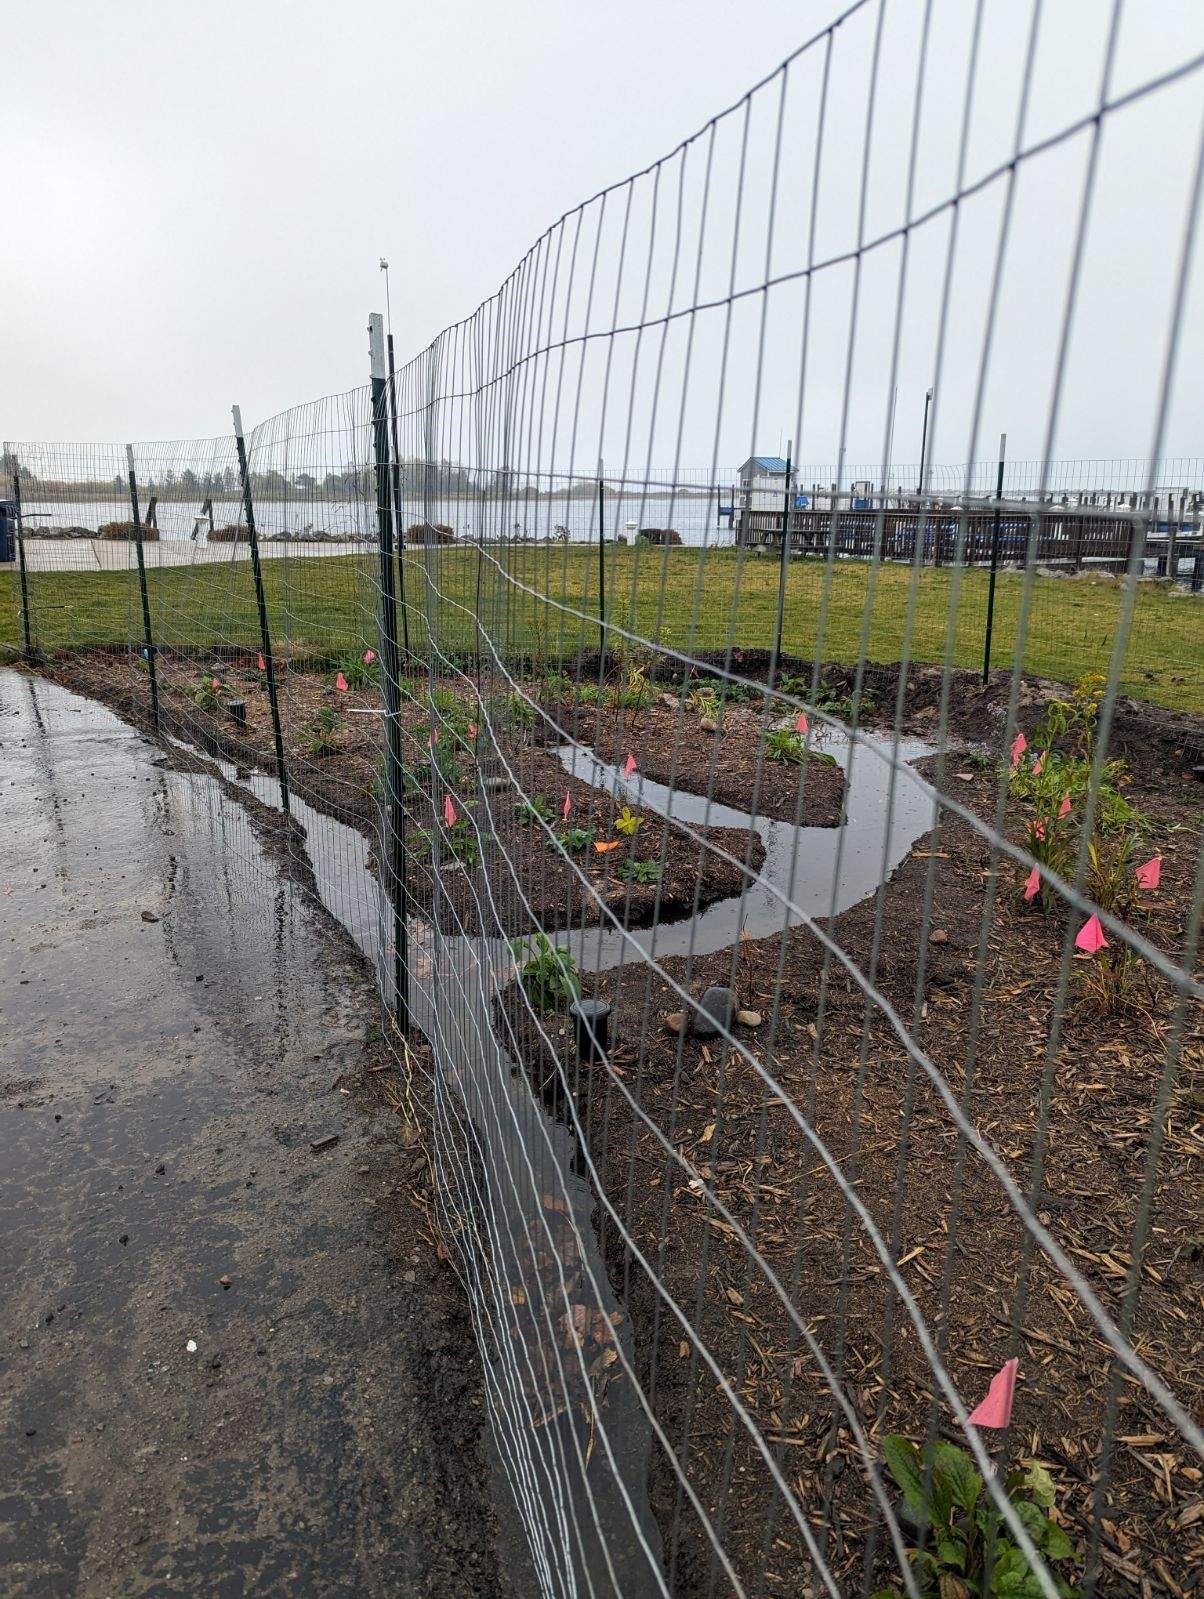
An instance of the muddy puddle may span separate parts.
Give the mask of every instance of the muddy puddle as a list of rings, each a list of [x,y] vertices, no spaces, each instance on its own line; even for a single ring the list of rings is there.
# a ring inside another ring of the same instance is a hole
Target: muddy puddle
[[[511,1347],[491,1368],[500,1458],[551,1593],[582,1587],[593,1594],[635,1596],[664,1592],[660,1540],[646,1497],[650,1426],[632,1375],[633,1352],[624,1315],[611,1290],[594,1231],[594,1197],[573,1135],[531,1092],[526,1075],[498,1037],[492,1001],[515,974],[509,944],[501,938],[437,935],[429,923],[414,917],[408,927],[411,1017],[448,1067],[444,1111],[460,1134],[448,1176],[463,1198],[475,1200],[462,1218],[478,1234],[466,1257],[478,1273],[472,1287]],[[631,931],[606,926],[564,934],[584,971],[604,971],[635,957],[702,954],[730,946],[741,934],[766,938],[808,916],[838,915],[875,890],[933,823],[933,801],[879,753],[907,763],[932,753],[925,743],[868,738],[868,749],[827,728],[813,735],[814,747],[838,760],[846,773],[845,822],[838,828],[805,827],[757,816],[620,771],[574,745],[557,752],[566,770],[600,789],[689,826],[723,826],[756,831],[765,846],[765,862],[740,895],[716,903],[696,917]],[[370,846],[361,834],[291,797],[319,897],[375,965],[388,1003],[392,955],[390,914],[369,864]],[[225,777],[271,807],[280,802],[274,777],[215,762]],[[487,883],[478,888],[488,920]]]

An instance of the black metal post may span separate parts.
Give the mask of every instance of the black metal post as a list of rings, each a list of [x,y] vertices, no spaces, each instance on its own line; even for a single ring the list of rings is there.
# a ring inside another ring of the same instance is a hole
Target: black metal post
[[[984,687],[989,680],[997,570],[1001,535],[1001,507],[1006,449],[1006,432],[1000,438],[996,491],[996,501],[993,520],[984,648],[983,681]]]
[[[19,467],[15,463],[12,477],[15,512],[16,536],[18,551],[19,577],[21,601],[21,626],[23,658],[28,662],[32,660],[31,626],[27,566],[23,531],[20,476]]]
[[[923,418],[919,472],[918,495],[922,498],[924,491],[924,483],[927,453],[927,440],[929,416],[929,411],[934,391],[930,388],[926,391]]]
[[[284,747],[275,672],[253,503],[253,498],[240,409],[236,404],[232,409],[238,463],[243,495],[243,508],[248,531],[248,540],[256,594],[261,642],[273,729],[277,770],[282,809],[286,815],[290,812],[289,796]]]
[[[1165,559],[1165,574],[1173,583],[1176,575],[1178,563],[1178,541],[1185,497],[1181,496],[1179,513],[1172,518],[1171,511],[1174,501],[1173,493],[1168,493],[1168,539]]]
[[[126,449],[131,513],[139,579],[145,652],[149,674],[152,718],[157,733],[160,727],[160,719],[156,656],[149,601],[142,528],[140,518],[137,484],[132,446],[127,445]]]
[[[789,441],[787,448],[781,551],[773,649],[768,674],[768,687],[771,693],[775,685],[781,652],[789,552],[789,527],[792,492],[792,459],[793,441]]]
[[[408,611],[405,592],[404,553],[401,512],[400,481],[400,467],[396,402],[394,352],[393,336],[390,332],[387,336],[388,370],[388,393],[392,450],[391,477],[393,514],[397,554],[398,588],[398,602],[401,612],[403,660],[408,669],[410,654]]]
[[[396,590],[395,586],[394,539],[389,466],[389,415],[383,318],[375,313],[369,319],[372,411],[380,569],[382,685],[386,717],[386,794],[384,804],[387,890],[393,909],[394,979],[394,1016],[403,1035],[409,1031],[408,976],[408,909],[405,867],[405,814],[402,800],[403,768],[401,749]]]
[[[606,628],[604,516],[604,495],[603,464],[600,457],[598,465],[597,492],[599,525],[598,532],[599,629],[600,649],[599,672],[600,679],[605,672],[606,658]]]

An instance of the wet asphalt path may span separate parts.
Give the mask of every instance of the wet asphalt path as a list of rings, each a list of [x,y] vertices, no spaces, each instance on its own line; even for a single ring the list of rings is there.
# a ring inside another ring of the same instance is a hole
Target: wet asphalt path
[[[458,1291],[400,1195],[404,1158],[392,1119],[340,1090],[359,1075],[374,1002],[354,952],[283,877],[246,813],[205,776],[170,769],[160,752],[102,708],[28,675],[0,669],[0,1593],[11,1599],[81,1596],[490,1594],[497,1589],[487,1467],[481,1462],[476,1364]],[[338,1146],[315,1154],[310,1143],[332,1132]]]

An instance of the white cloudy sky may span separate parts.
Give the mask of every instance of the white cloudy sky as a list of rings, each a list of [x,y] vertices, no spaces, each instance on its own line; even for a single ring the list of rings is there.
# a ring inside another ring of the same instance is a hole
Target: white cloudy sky
[[[614,0],[608,5],[446,0],[422,7],[378,0],[107,0],[8,0],[0,113],[6,243],[0,258],[0,438],[181,438],[222,432],[234,399],[252,419],[365,380],[365,313],[383,304],[378,256],[391,258],[393,327],[402,359],[491,294],[545,228],[574,204],[671,149],[831,18],[837,0],[768,0],[749,8],[721,0]],[[1204,109],[1204,71],[1108,117],[1053,453],[1062,456],[1143,456],[1150,446],[1176,264]],[[1017,191],[995,346],[975,428],[982,325],[1005,186],[997,182],[960,217],[939,386],[937,458],[990,454],[1001,427],[1022,456],[1041,453],[1090,132],[1026,164]],[[883,444],[900,263],[897,245],[866,259],[851,367],[847,364],[852,268],[817,277],[803,412],[804,460],[879,459]],[[760,307],[746,302],[733,320],[720,458],[779,448],[797,423],[802,280],[770,296],[758,403],[755,369]],[[818,258],[855,243],[866,95],[878,0],[837,33],[816,240]],[[1046,0],[1025,141],[1045,138],[1094,106],[1112,0]],[[902,221],[922,0],[887,0],[864,238]],[[947,196],[956,181],[972,0],[932,0],[930,57],[917,151],[915,212]],[[901,319],[895,459],[915,460],[924,387],[933,379],[950,222],[947,215],[913,235]],[[1030,0],[986,0],[964,177],[973,180],[1011,153]],[[773,274],[804,265],[820,54],[793,67],[785,119]],[[1113,96],[1204,50],[1201,0],[1127,0],[1117,41]],[[1204,308],[1190,301],[1164,454],[1204,455]],[[740,282],[763,275],[776,90],[767,92],[751,117]],[[716,321],[700,334],[689,386],[687,454],[709,460],[720,379]],[[736,118],[719,134],[702,286],[720,283],[730,248]],[[674,175],[686,211],[696,204],[698,163]],[[638,198],[627,248],[636,260],[643,242]],[[662,216],[679,191],[666,182],[657,200]],[[614,449],[614,404],[602,447]]]

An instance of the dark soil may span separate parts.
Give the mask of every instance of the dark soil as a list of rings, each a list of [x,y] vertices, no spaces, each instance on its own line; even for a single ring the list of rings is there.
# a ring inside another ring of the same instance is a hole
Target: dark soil
[[[548,744],[549,730],[540,722],[544,744],[502,704],[494,719],[498,787],[487,793],[478,784],[481,750],[425,699],[430,683],[421,678],[401,706],[402,759],[417,779],[406,791],[407,877],[412,906],[468,933],[484,930],[508,936],[598,923],[600,902],[632,928],[677,918],[739,892],[746,871],[759,869],[764,849],[757,835],[731,828],[685,829],[646,811],[636,834],[628,839],[613,827],[619,804],[587,783],[569,777]],[[379,842],[382,742],[379,689],[373,684],[340,693],[333,673],[283,670],[279,698],[289,788],[297,797]],[[270,700],[254,660],[197,661],[165,654],[157,660],[161,713],[166,730],[238,765],[275,772]],[[148,725],[149,683],[132,675],[128,656],[96,652],[52,662],[46,674]],[[472,820],[462,861],[442,842],[437,895],[431,845],[442,832],[442,795],[431,798],[429,741],[434,727],[443,749],[453,748],[455,768],[449,785],[456,814]],[[479,857],[510,862],[495,868],[492,900],[482,907],[470,869]],[[644,883],[622,876],[627,862],[655,862],[659,879]],[[574,828],[591,835],[566,851],[557,848],[550,835]],[[197,705],[194,694],[216,675],[221,688],[217,705]],[[467,716],[479,716],[462,682],[437,686],[458,696]],[[520,794],[545,802],[546,824],[532,817]],[[247,725],[235,724],[227,708],[229,699],[242,699]],[[320,727],[322,713],[334,716],[333,729]]]
[[[612,709],[561,701],[550,708],[555,720],[577,741],[594,749],[600,758],[620,766],[630,752],[635,755],[640,772],[653,780],[747,812],[810,826],[839,826],[844,783],[843,770],[822,754],[822,742],[815,742],[812,758],[803,764],[769,757],[764,740],[765,731],[784,720],[784,708],[780,703],[767,708],[762,695],[752,703],[728,704],[717,719],[703,716],[676,695],[664,693],[639,710],[629,709],[617,716]],[[785,716],[789,731],[793,731],[794,715]]]

